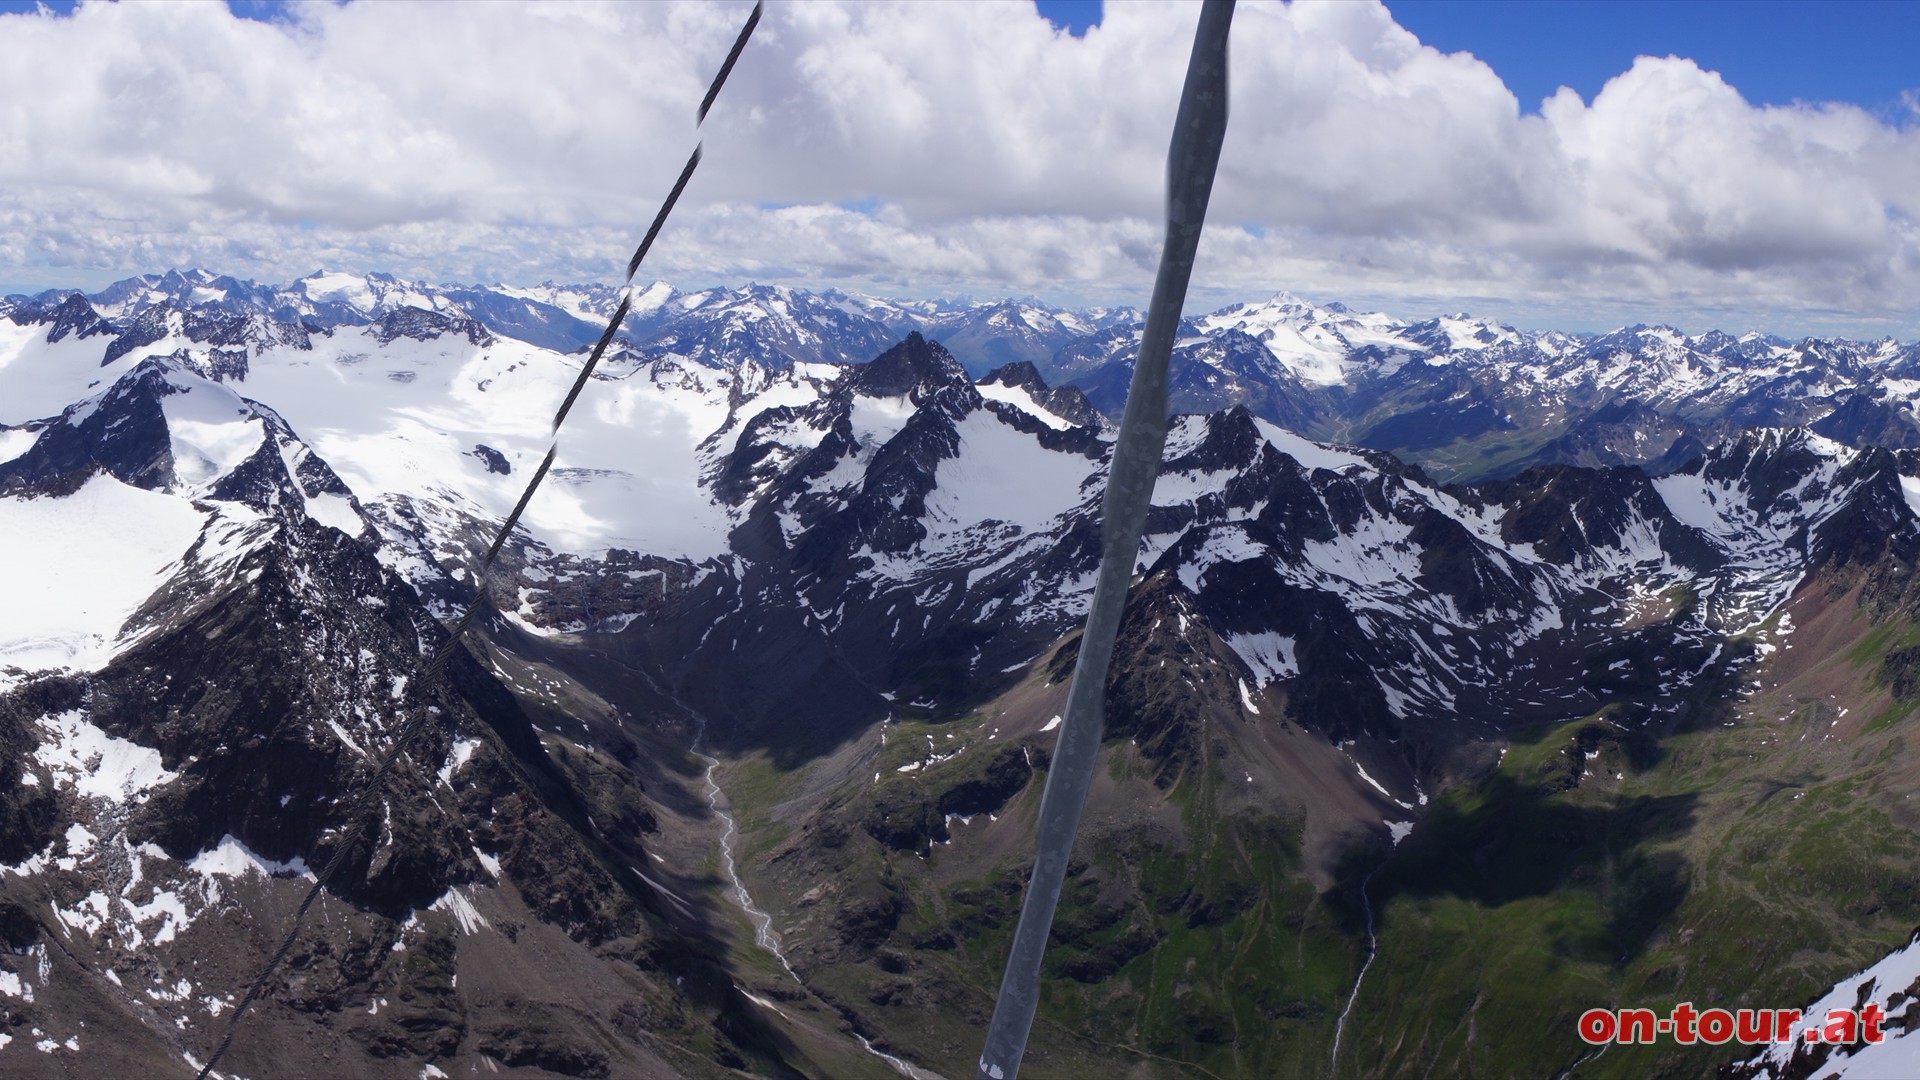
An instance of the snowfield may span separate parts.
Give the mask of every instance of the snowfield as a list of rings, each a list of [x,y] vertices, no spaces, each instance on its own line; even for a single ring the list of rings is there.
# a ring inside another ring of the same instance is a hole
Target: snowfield
[[[123,624],[161,584],[199,534],[207,515],[186,499],[131,487],[109,476],[97,475],[68,498],[0,498],[0,596],[6,599],[0,614],[0,668],[94,670],[108,662]]]

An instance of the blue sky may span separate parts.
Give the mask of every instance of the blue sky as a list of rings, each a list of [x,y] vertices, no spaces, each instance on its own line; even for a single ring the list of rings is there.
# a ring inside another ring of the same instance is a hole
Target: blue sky
[[[1399,0],[1387,3],[1397,22],[1428,44],[1447,52],[1467,51],[1489,64],[1515,94],[1523,110],[1537,111],[1540,101],[1565,84],[1590,101],[1606,81],[1629,68],[1637,55],[1681,55],[1720,73],[1754,103],[1784,105],[1797,101],[1847,101],[1871,110],[1902,109],[1902,96],[1920,88],[1920,66],[1913,61],[1920,38],[1920,3],[1908,0],[1588,0]]]
[[[1564,84],[1590,101],[1606,82],[1629,68],[1637,55],[1684,56],[1720,73],[1754,103],[1784,105],[1799,101],[1841,101],[1911,120],[1920,77],[1914,51],[1920,44],[1920,0],[1555,0],[1387,0],[1395,20],[1424,43],[1446,52],[1468,52],[1489,64],[1515,95],[1523,111],[1538,112],[1540,102]],[[1077,36],[1101,22],[1103,0],[1036,0],[1040,13],[1057,27]]]
[[[1902,53],[1920,38],[1920,3],[1723,3],[1241,0],[1234,21],[1233,116],[1193,294],[1202,305],[1290,292],[1415,317],[1462,310],[1580,331],[1633,323],[1920,339],[1920,72]],[[131,273],[192,265],[279,281],[325,267],[453,281],[605,280],[616,273],[695,138],[690,113],[751,0],[680,3],[170,2],[47,6],[0,2],[0,292],[33,285],[96,285]],[[1159,245],[1164,152],[1198,6],[1191,2],[1076,3],[777,0],[701,137],[708,154],[649,267],[686,286],[752,280],[896,295],[1034,295],[1069,303],[1139,303]]]
[[[1098,25],[1102,17],[1104,5],[1102,0],[1036,0],[1036,5],[1041,15],[1056,27],[1076,36],[1082,36],[1090,27]]]

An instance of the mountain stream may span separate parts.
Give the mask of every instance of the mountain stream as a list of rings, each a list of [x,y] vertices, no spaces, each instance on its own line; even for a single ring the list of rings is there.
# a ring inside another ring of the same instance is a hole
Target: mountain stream
[[[739,874],[734,853],[734,843],[738,833],[736,821],[724,807],[725,798],[715,776],[720,760],[703,752],[700,748],[705,732],[704,721],[699,721],[696,739],[691,749],[707,766],[704,776],[709,807],[723,825],[720,841],[722,869],[729,884],[732,900],[748,917],[754,928],[755,944],[771,953],[791,978],[805,990],[807,986],[792,967],[771,927],[772,916],[756,905]],[[856,1032],[855,1037],[866,1051],[881,1059],[907,1080],[933,1080],[931,1075],[917,1069],[910,1063],[876,1048],[867,1037]]]
[[[1377,954],[1377,939],[1374,917],[1368,893],[1372,872],[1363,879],[1360,892],[1366,919],[1369,942],[1368,955],[1359,972],[1348,1001],[1337,1022],[1330,1064],[1330,1068],[1337,1076],[1337,1064],[1345,1024],[1359,993],[1367,971]]]

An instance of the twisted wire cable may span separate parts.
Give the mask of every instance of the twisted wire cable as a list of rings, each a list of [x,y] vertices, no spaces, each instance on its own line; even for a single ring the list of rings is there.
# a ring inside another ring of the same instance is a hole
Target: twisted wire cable
[[[427,691],[440,679],[488,596],[488,577],[500,552],[556,459],[560,429],[630,310],[633,279],[701,160],[701,146],[696,145],[628,264],[620,301],[597,342],[552,418],[547,451],[508,516],[503,520],[479,565],[474,597],[446,632],[446,638],[417,675],[416,685]],[[235,1008],[219,1046],[198,1072],[198,1080],[207,1080],[230,1049],[236,1033],[252,1006],[265,995],[270,981],[295,944],[308,911],[365,838],[372,810],[382,793],[387,777],[397,768],[402,756],[426,727],[434,712],[425,706],[403,721],[378,767],[353,790],[344,804],[343,834],[298,907],[281,942]],[[696,127],[702,126],[720,91],[761,18],[763,4],[757,1],[698,108]]]

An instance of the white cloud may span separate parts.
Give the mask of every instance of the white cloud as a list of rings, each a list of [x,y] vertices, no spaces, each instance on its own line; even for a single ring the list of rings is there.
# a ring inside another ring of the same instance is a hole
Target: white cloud
[[[745,2],[519,6],[380,3],[302,5],[288,27],[241,21],[214,4],[88,4],[72,17],[0,16],[0,276],[198,265],[262,277],[289,277],[325,264],[447,279],[613,278],[694,141],[692,110],[747,10]],[[1235,20],[1233,117],[1196,285],[1207,298],[1239,298],[1282,289],[1393,306],[1430,305],[1569,324],[1638,319],[1920,335],[1920,126],[1890,124],[1850,105],[1760,108],[1688,60],[1643,58],[1588,103],[1566,90],[1529,116],[1484,63],[1424,47],[1378,4],[1242,2]],[[1118,4],[1081,40],[1053,31],[1027,3],[916,4],[815,1],[773,5],[708,124],[706,161],[653,257],[652,273],[693,281],[755,278],[911,292],[1026,292],[1137,302],[1151,282],[1166,142],[1195,16],[1191,5]]]

